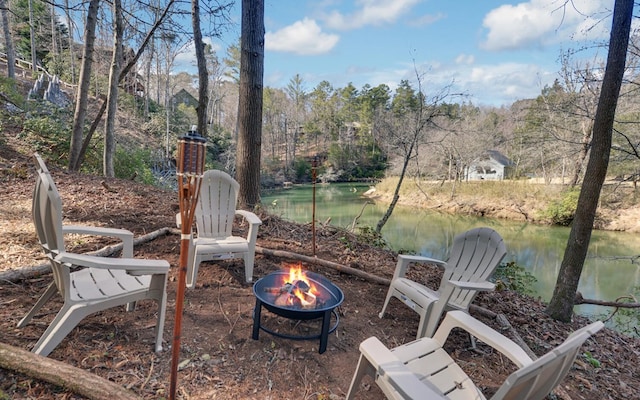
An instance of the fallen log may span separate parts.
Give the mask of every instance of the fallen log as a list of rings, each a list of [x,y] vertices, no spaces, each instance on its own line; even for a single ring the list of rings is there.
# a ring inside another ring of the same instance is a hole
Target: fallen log
[[[300,254],[282,250],[275,250],[263,248],[259,246],[256,246],[256,253],[268,256],[290,259],[321,266],[328,267],[340,272],[356,276],[377,284],[388,286],[390,285],[390,280],[363,271],[330,261],[324,260],[314,257],[307,256]]]
[[[92,400],[110,400],[114,399],[127,400],[137,400],[141,397],[117,384],[99,376],[78,368],[50,358],[44,357],[4,343],[0,343],[0,368],[15,371],[41,381],[50,383]]]
[[[483,307],[471,304],[469,308],[470,311],[480,314],[488,318],[496,320],[500,326],[509,332],[509,335],[513,341],[517,344],[533,359],[538,359],[537,355],[533,352],[515,329],[510,323],[504,314],[499,314],[492,311]]]
[[[15,282],[32,278],[47,273],[51,272],[51,267],[49,263],[26,267],[18,269],[11,269],[1,272],[0,273],[0,281]],[[145,243],[167,234],[172,233],[172,228],[165,227],[133,239],[134,246]],[[120,251],[123,249],[123,243],[106,246],[98,250],[85,253],[88,255],[103,257],[107,257]]]

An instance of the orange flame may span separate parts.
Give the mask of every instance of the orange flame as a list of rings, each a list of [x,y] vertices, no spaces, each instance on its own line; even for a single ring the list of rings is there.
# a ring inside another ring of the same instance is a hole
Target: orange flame
[[[318,293],[316,288],[312,281],[310,281],[303,270],[301,264],[296,266],[291,266],[289,269],[289,277],[285,283],[293,284],[297,281],[301,281],[305,283],[309,288],[308,293],[303,293],[297,288],[292,291],[292,294],[298,298],[303,306],[315,306],[315,300]],[[291,304],[294,302],[290,299],[289,302]]]

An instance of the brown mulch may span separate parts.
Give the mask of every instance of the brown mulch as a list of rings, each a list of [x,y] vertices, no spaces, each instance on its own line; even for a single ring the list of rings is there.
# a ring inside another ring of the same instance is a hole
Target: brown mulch
[[[254,297],[251,286],[243,283],[243,268],[241,260],[202,264],[196,288],[186,292],[181,345],[181,360],[189,360],[178,375],[178,394],[180,399],[339,399],[345,396],[359,356],[358,344],[373,334],[391,347],[414,339],[419,317],[397,300],[393,300],[384,319],[377,318],[388,288],[324,267],[303,264],[303,268],[322,274],[341,288],[345,297],[339,309],[339,326],[329,339],[327,352],[318,354],[318,340],[296,341],[277,337],[261,332],[258,340],[252,340]],[[160,354],[153,353],[153,330],[156,308],[153,303],[142,302],[134,312],[126,313],[119,308],[95,314],[83,320],[49,356],[116,382],[147,399],[167,397],[171,360],[170,348],[173,329],[177,264],[179,253],[179,235],[170,234],[135,247],[135,257],[167,259],[173,267],[168,285],[168,309],[164,336],[166,349]],[[161,228],[173,226],[177,204],[177,194],[127,181],[71,174],[56,168],[51,168],[62,197],[66,222],[127,228],[139,236]],[[638,399],[640,390],[639,341],[606,329],[584,344],[583,350],[601,363],[597,369],[584,356],[579,357],[567,378],[561,383],[557,399]],[[0,250],[0,271],[44,263],[30,219],[30,199],[34,179],[30,160],[4,147],[0,151]],[[539,356],[563,340],[569,332],[586,324],[586,319],[577,317],[570,325],[554,321],[544,314],[544,303],[509,292],[496,292],[478,296],[475,304],[505,316],[531,349]],[[51,300],[26,328],[16,329],[16,323],[29,309],[51,280],[49,273],[16,282],[0,282],[0,341],[28,350],[36,342],[61,305],[60,299]],[[357,241],[350,233],[328,226],[317,226],[317,257],[387,278],[391,277],[395,264],[395,254]],[[480,343],[480,352],[468,349],[468,336],[456,331],[445,346],[489,397],[513,369],[507,360]],[[262,214],[263,224],[259,230],[258,246],[312,256],[310,226],[291,223],[272,215]],[[78,395],[11,371],[0,369],[0,398],[31,399],[79,399]],[[316,321],[296,323],[278,318],[263,311],[265,322],[279,330],[307,334],[318,330]],[[289,265],[291,261],[257,255],[254,274],[257,278]],[[98,250],[110,242],[72,238],[68,244],[73,252]],[[438,271],[431,266],[415,267],[414,277],[438,285]],[[383,399],[382,392],[367,378],[358,395],[358,399]],[[501,329],[496,321],[475,315],[496,329]],[[247,228],[238,224],[238,233]]]

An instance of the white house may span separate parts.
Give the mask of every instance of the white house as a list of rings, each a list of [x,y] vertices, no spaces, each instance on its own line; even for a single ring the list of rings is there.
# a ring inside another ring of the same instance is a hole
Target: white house
[[[510,179],[512,176],[514,163],[501,153],[495,150],[487,150],[484,154],[473,161],[466,170],[466,174],[465,175],[467,180],[497,180]]]

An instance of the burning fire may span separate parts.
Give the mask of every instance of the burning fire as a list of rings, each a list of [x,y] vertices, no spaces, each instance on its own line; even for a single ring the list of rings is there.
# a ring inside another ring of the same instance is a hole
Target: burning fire
[[[316,308],[318,291],[312,281],[308,279],[308,278],[300,265],[290,267],[289,272],[289,279],[283,278],[281,294],[276,301],[278,303],[285,303],[283,305],[300,307],[305,309]]]

